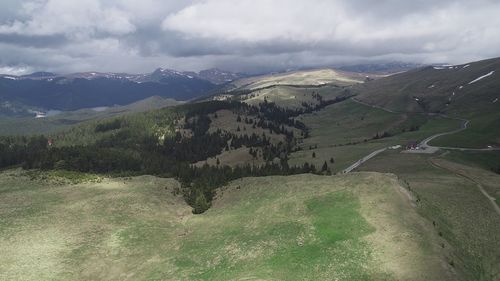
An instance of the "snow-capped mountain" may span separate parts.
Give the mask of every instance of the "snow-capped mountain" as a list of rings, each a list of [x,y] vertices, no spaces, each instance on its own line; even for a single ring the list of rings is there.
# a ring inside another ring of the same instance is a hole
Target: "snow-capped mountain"
[[[5,75],[0,75],[0,101],[6,101],[14,104],[18,103],[36,107],[52,109],[71,110],[90,107],[128,104],[152,96],[159,96],[184,101],[202,96],[217,88],[217,84],[224,83],[240,76],[219,70],[209,70],[198,73],[190,72],[183,72],[169,69],[159,68],[152,72],[144,74],[113,73],[103,72],[85,72],[62,75],[48,72],[38,72],[23,76]]]

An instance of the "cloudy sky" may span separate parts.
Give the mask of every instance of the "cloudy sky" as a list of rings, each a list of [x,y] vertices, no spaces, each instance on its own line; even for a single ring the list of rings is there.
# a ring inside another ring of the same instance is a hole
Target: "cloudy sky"
[[[423,63],[459,63],[486,58],[500,56],[500,0],[411,0],[218,0],[0,0],[0,73],[19,74],[34,71],[46,70],[62,73],[82,71],[147,72],[161,66],[182,70],[197,70],[214,67],[237,71],[255,72],[284,69],[386,61],[401,61]]]

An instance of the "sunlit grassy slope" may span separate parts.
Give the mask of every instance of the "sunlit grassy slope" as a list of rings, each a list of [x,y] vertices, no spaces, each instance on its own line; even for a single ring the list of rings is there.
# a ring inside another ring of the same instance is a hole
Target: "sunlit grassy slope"
[[[358,170],[396,173],[408,185],[420,200],[418,211],[429,220],[434,222],[435,232],[442,237],[442,251],[448,253],[448,263],[453,265],[468,280],[499,280],[500,274],[500,215],[496,213],[492,203],[480,190],[479,185],[494,198],[500,198],[500,176],[490,171],[470,166],[470,163],[476,163],[480,166],[488,165],[489,161],[496,158],[489,152],[485,155],[461,155],[454,151],[453,156],[447,153],[441,156],[416,154],[407,154],[391,151],[387,151],[362,165]],[[458,160],[469,165],[458,164],[444,159]]]
[[[364,74],[358,73],[353,73],[329,69],[317,69],[319,70],[299,71],[252,77],[240,79],[232,82],[233,86],[239,89],[255,89],[262,88],[274,85],[320,85],[332,83],[344,86],[363,82],[366,78]]]
[[[251,94],[242,96],[242,101],[252,105],[257,105],[265,101],[272,102],[281,107],[286,108],[302,108],[304,103],[315,105],[319,102],[315,99],[314,94],[318,94],[322,96],[324,100],[334,99],[336,97],[346,95],[343,87],[331,85],[323,85],[325,86],[317,87],[312,86],[310,87],[282,86],[276,86],[252,91]]]
[[[39,179],[31,180],[20,172],[11,170],[0,174],[0,249],[0,280],[456,280],[452,268],[444,266],[436,235],[429,231],[430,223],[419,218],[395,177],[373,173],[367,173],[338,177],[325,177],[309,175],[281,177],[247,178],[232,183],[219,192],[213,207],[204,214],[195,216],[181,198],[171,194],[179,184],[172,180],[146,176],[134,178],[103,179],[99,182],[76,184],[45,182]]]

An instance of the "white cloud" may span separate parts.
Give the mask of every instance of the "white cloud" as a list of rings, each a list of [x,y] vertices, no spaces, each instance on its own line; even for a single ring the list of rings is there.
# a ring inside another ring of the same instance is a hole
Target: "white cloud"
[[[320,0],[300,1],[277,0],[273,1],[261,0],[242,0],[238,1],[224,0],[206,1],[189,6],[175,14],[168,16],[163,23],[163,28],[183,32],[189,35],[210,38],[220,38],[230,40],[242,40],[251,42],[278,39],[291,39],[299,41],[323,40],[328,36],[335,34],[335,30],[346,20],[346,15],[340,6],[334,7],[327,1]]]
[[[1,74],[16,75],[22,75],[27,74],[32,72],[32,68],[25,66],[4,66],[0,65],[0,72]]]
[[[28,15],[28,20],[17,20],[11,23],[4,24],[0,26],[0,33],[7,34],[34,35],[43,36],[61,34],[73,38],[86,38],[97,33],[107,33],[113,35],[121,35],[134,32],[136,27],[130,22],[130,15],[127,11],[102,5],[100,1],[96,0],[75,1],[61,0],[48,0],[46,1],[29,1],[24,4],[22,13]]]
[[[222,67],[234,70],[264,70],[319,66],[350,62],[362,62],[386,60],[400,60],[429,63],[436,62],[458,63],[500,55],[500,2],[492,0],[419,0],[407,1],[385,0],[374,1],[356,0],[125,0],[1,0],[0,5],[0,65],[31,67],[37,70],[74,71],[86,70],[143,72],[160,66],[184,69],[210,67]]]
[[[398,5],[402,10],[394,9],[392,14],[385,10],[376,10],[370,14],[366,14],[374,4],[384,6],[389,10],[394,1],[384,1],[355,6],[348,1],[306,0],[278,0],[274,1],[260,0],[208,0],[191,5],[176,13],[168,16],[162,23],[163,29],[180,32],[191,38],[199,37],[208,39],[225,40],[229,42],[264,43],[275,40],[284,40],[291,44],[306,44],[311,51],[317,46],[322,45],[322,51],[329,47],[334,52],[340,49],[350,49],[353,55],[375,54],[380,55],[392,53],[427,53],[431,54],[446,51],[459,53],[469,48],[464,43],[468,42],[471,34],[475,37],[476,46],[484,49],[499,48],[498,39],[492,37],[484,32],[500,34],[500,3],[485,1],[470,3],[461,3],[457,1],[445,1],[439,5],[426,1],[430,5],[415,6],[411,5],[405,6]]]

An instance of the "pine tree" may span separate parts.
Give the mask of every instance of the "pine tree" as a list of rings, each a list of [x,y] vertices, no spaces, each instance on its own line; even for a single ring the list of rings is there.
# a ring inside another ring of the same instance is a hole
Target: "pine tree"
[[[206,199],[205,195],[201,192],[196,196],[195,202],[193,208],[194,208],[192,212],[195,214],[200,214],[206,211],[210,206]]]
[[[334,162],[334,158],[332,156],[330,159],[330,163],[333,164]]]
[[[315,158],[316,156],[315,152],[312,153],[312,158]]]
[[[321,170],[322,172],[326,172],[328,170],[328,166],[326,160],[323,165]]]

